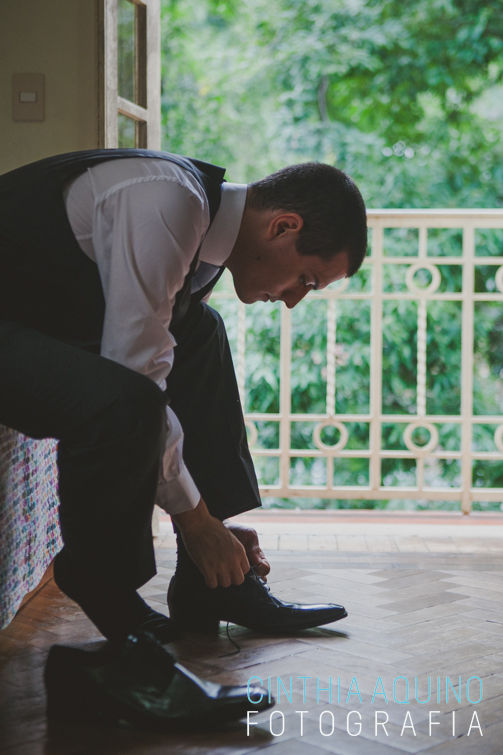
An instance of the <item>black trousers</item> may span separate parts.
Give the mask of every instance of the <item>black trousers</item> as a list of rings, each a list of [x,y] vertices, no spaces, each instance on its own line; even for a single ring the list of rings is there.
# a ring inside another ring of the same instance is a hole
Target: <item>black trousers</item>
[[[61,556],[79,578],[107,589],[119,584],[137,589],[156,573],[150,525],[165,431],[165,402],[169,400],[185,432],[184,458],[211,512],[222,519],[261,505],[258,488],[248,447],[234,371],[224,326],[218,314],[204,303],[194,302],[176,335],[178,343],[166,393],[162,392],[151,380],[101,356],[12,321],[0,321],[0,422],[34,438],[52,437],[58,439],[60,518],[64,547]]]

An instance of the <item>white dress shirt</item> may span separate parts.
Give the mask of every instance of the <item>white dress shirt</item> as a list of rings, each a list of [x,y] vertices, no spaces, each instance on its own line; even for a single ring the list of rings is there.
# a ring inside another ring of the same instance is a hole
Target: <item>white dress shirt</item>
[[[65,189],[66,210],[71,227],[81,248],[98,266],[105,299],[105,312],[101,348],[102,355],[149,377],[164,390],[165,379],[172,368],[176,341],[169,329],[176,294],[181,287],[197,250],[201,246],[199,261],[205,264],[196,271],[192,283],[192,291],[203,287],[226,261],[232,250],[239,230],[246,198],[246,185],[223,183],[220,207],[209,230],[209,213],[207,197],[196,179],[188,172],[168,160],[130,157],[98,164],[76,178]],[[171,515],[195,507],[201,496],[183,461],[183,432],[175,413],[167,406],[167,438],[156,502]]]

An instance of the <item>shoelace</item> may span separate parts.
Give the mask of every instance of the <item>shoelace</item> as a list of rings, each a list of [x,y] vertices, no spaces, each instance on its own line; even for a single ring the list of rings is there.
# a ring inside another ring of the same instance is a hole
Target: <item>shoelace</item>
[[[254,574],[258,582],[264,587],[268,594],[272,591],[271,590],[265,579],[258,575],[256,571],[253,569]]]
[[[218,657],[228,657],[236,655],[241,652],[241,648],[235,640],[231,636],[229,628],[230,623],[229,620],[226,624],[226,633],[227,637],[230,642],[236,649],[232,652],[219,655]],[[271,590],[265,579],[260,576],[256,571],[255,567],[251,566],[250,570],[252,573],[254,578],[260,583],[261,587],[265,588],[265,591],[269,594]]]
[[[265,579],[260,576],[257,572],[254,567],[250,567],[253,574],[253,577],[260,586],[260,592],[259,597],[261,601],[270,604],[271,602],[276,605],[281,605],[281,601],[271,594],[271,589]]]
[[[219,656],[220,658],[233,656],[239,654],[241,651],[241,649],[237,642],[231,637],[229,627],[230,623],[231,622],[227,621],[226,626],[226,633],[227,637],[230,642],[236,649],[229,653],[225,653]]]

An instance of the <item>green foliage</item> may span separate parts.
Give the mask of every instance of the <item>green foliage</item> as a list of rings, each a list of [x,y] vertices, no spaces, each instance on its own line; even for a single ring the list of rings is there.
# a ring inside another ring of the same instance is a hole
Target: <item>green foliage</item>
[[[163,0],[163,134],[165,147],[225,164],[233,181],[250,181],[287,164],[313,158],[337,164],[356,178],[370,206],[405,207],[444,206],[499,206],[503,197],[502,123],[503,107],[503,16],[497,3],[485,8],[473,0],[417,0],[413,4],[390,0],[250,0],[246,3],[182,0]]]
[[[369,207],[499,207],[503,200],[503,17],[499,3],[482,5],[478,0],[308,0],[162,0],[163,67],[162,118],[164,148],[227,166],[230,181],[249,182],[290,163],[315,159],[337,165],[355,178]],[[383,322],[383,411],[389,414],[416,412],[417,305],[411,301],[386,301]],[[326,412],[326,304],[312,298],[292,311],[292,412]],[[368,412],[370,387],[370,308],[367,303],[341,300],[337,303],[336,386],[336,413]],[[427,412],[447,414],[460,412],[461,305],[457,302],[438,301],[428,303],[427,378]],[[256,305],[247,317],[252,325],[247,334],[246,378],[247,412],[279,412],[279,337],[280,305]],[[503,412],[503,315],[498,303],[476,303],[473,410],[483,415]],[[428,231],[429,250],[447,259],[462,254],[461,234],[455,228]],[[392,228],[384,234],[387,257],[417,255],[418,232]],[[291,479],[303,485],[326,480],[325,460],[297,459],[292,462]],[[298,499],[292,504],[276,501],[277,505],[405,507],[427,508],[441,504],[422,502],[368,502]],[[368,464],[353,458],[333,468],[339,485],[368,484]],[[383,484],[415,484],[416,467],[405,459],[383,464]],[[429,485],[459,485],[459,462],[447,459],[426,471]],[[477,253],[487,257],[503,253],[503,233],[477,230]],[[501,466],[482,461],[474,466],[475,485],[502,485]],[[461,285],[461,266],[441,265],[441,292],[458,292]],[[406,266],[398,264],[383,271],[385,292],[403,291]],[[473,445],[480,450],[494,449],[494,424],[476,426]],[[440,444],[446,451],[460,448],[459,424],[440,426]],[[312,427],[295,422],[292,432],[293,448],[312,448]],[[494,269],[487,265],[476,268],[476,291],[495,291]],[[385,447],[404,450],[402,426],[394,423],[383,429]],[[278,427],[273,421],[259,428],[262,448],[278,448]],[[263,481],[275,482],[279,471],[274,459],[261,457],[256,461]],[[355,423],[350,432],[352,447],[368,447],[368,423]],[[351,283],[352,291],[370,290],[370,272],[364,269]],[[237,320],[231,302],[222,304],[234,340]],[[416,284],[428,285],[428,276],[417,275]],[[444,503],[443,508],[457,508],[458,504]]]

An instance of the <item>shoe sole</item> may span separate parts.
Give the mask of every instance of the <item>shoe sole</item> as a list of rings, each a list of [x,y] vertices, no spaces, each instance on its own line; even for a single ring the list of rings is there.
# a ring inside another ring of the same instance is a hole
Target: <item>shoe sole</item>
[[[219,631],[220,622],[225,622],[232,623],[237,625],[265,635],[270,634],[276,634],[291,635],[304,630],[311,629],[327,625],[346,618],[348,614],[346,611],[341,615],[336,618],[332,618],[325,621],[314,624],[311,622],[306,622],[291,628],[280,625],[266,627],[240,623],[234,619],[221,618],[215,619],[201,623],[201,621],[196,619],[192,620],[176,618],[170,609],[170,615],[178,632],[188,632],[196,634],[209,635],[217,635]]]

